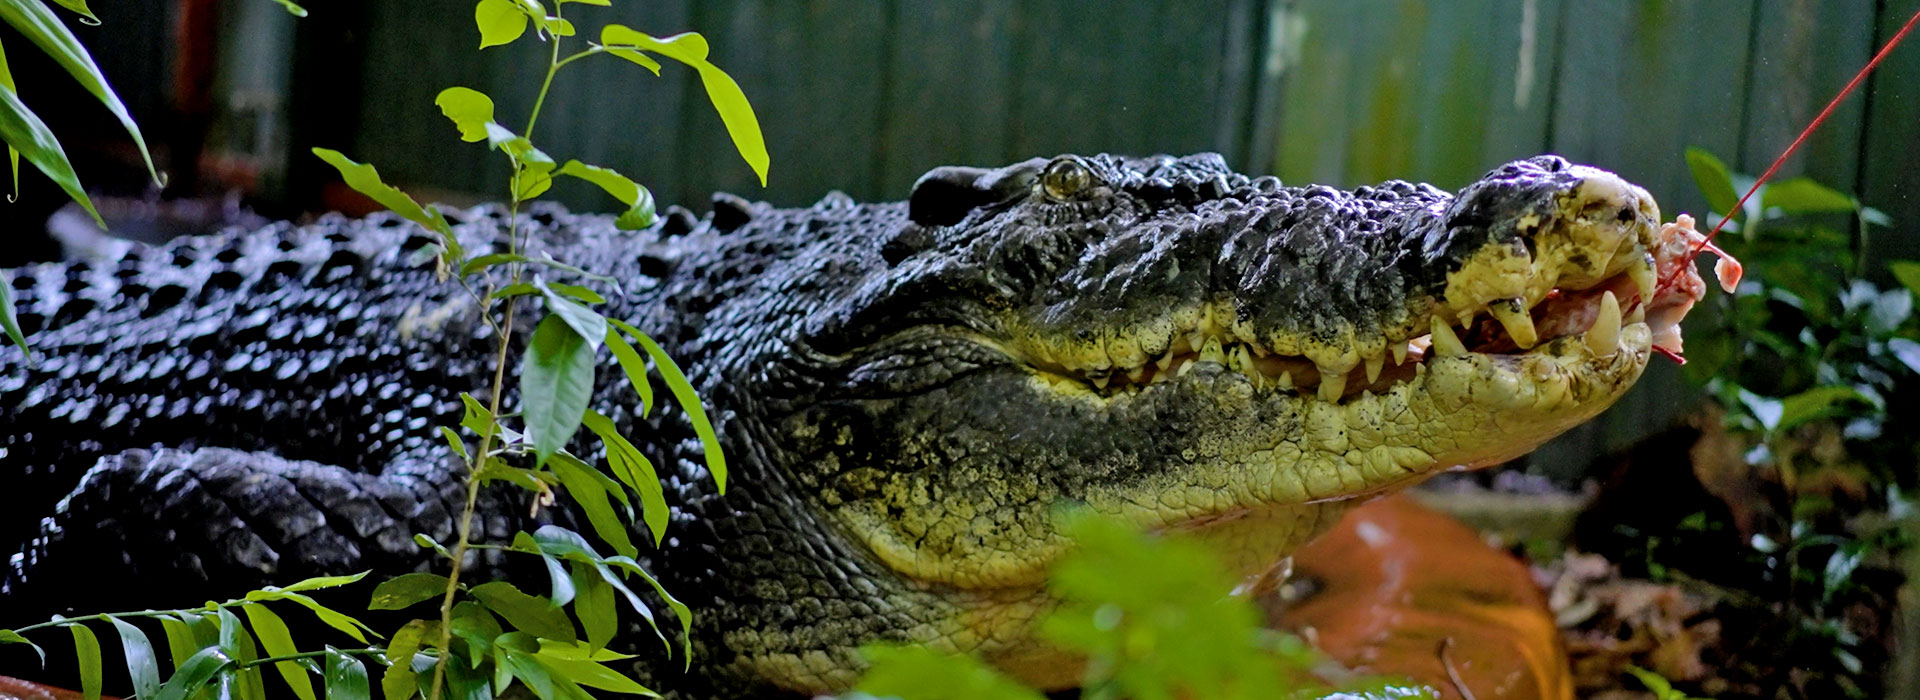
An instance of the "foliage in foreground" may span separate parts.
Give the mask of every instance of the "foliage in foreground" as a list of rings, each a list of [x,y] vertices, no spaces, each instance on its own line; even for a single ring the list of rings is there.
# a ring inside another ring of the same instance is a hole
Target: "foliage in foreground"
[[[1432,698],[1432,690],[1372,682],[1340,695],[1313,675],[1324,659],[1298,637],[1263,627],[1261,613],[1247,597],[1229,594],[1235,584],[1212,550],[1196,540],[1174,537],[1152,537],[1111,519],[1073,514],[1063,528],[1078,544],[1053,570],[1048,588],[1063,604],[1040,624],[1042,639],[1087,657],[1082,697],[1098,700],[1128,698],[1143,700],[1224,700],[1282,698]],[[921,647],[873,647],[864,651],[873,666],[847,699],[893,697],[909,700],[1042,700],[1045,696],[969,656],[948,655]]]
[[[702,443],[708,473],[724,492],[727,470],[716,437],[687,378],[658,344],[634,327],[592,309],[606,300],[590,284],[618,288],[618,282],[550,258],[525,256],[520,210],[564,176],[585,180],[608,192],[625,207],[616,225],[634,230],[654,223],[654,201],[645,188],[613,170],[570,160],[560,165],[530,140],[549,86],[563,66],[604,52],[660,73],[660,55],[695,68],[742,155],[764,181],[768,159],[752,109],[732,78],[706,61],[708,43],[697,33],[658,38],[618,25],[602,27],[600,41],[562,59],[559,47],[577,29],[560,14],[566,3],[606,5],[606,0],[557,0],[552,14],[532,0],[479,0],[474,15],[483,49],[519,40],[530,26],[552,49],[539,95],[519,133],[495,122],[492,99],[470,88],[449,88],[435,100],[466,142],[485,141],[512,161],[505,250],[470,256],[441,212],[382,182],[375,168],[320,147],[314,153],[338,169],[349,186],[440,237],[420,258],[474,297],[497,341],[497,359],[487,400],[463,394],[465,434],[442,425],[448,448],[468,470],[465,504],[451,548],[420,534],[414,540],[447,561],[447,574],[411,573],[387,580],[373,590],[369,610],[402,610],[437,599],[438,615],[411,620],[384,638],[359,621],[303,593],[355,582],[366,574],[315,579],[197,608],[104,614],[0,631],[0,643],[36,644],[22,634],[61,626],[71,631],[85,697],[98,699],[105,679],[95,627],[111,626],[122,642],[129,681],[138,697],[171,700],[207,697],[259,700],[267,695],[264,669],[270,665],[299,700],[317,700],[313,677],[321,677],[328,700],[371,698],[367,659],[382,667],[379,688],[386,700],[453,695],[464,700],[488,700],[517,686],[542,699],[590,699],[588,690],[657,695],[607,663],[633,658],[605,648],[621,628],[618,609],[622,602],[651,626],[670,656],[675,650],[643,593],[668,606],[680,624],[680,656],[689,663],[691,613],[642,568],[630,532],[643,522],[658,547],[669,518],[660,479],[651,463],[606,416],[591,408],[599,350],[605,346],[639,398],[643,418],[654,406],[651,372],[670,390]],[[519,487],[539,506],[550,506],[564,493],[614,555],[603,555],[581,534],[553,525],[517,534],[510,544],[473,542],[471,523],[480,488],[493,481]],[[530,594],[505,581],[462,583],[460,574],[472,548],[540,557],[550,578],[548,595]],[[300,605],[359,646],[300,649],[271,603]],[[513,335],[520,304],[544,307],[521,362],[512,362]],[[598,437],[610,467],[605,472],[565,448],[583,425]],[[148,634],[129,620],[156,619],[166,634],[173,672],[164,676]],[[519,412],[502,411],[508,369],[518,364]],[[566,284],[529,273],[535,268],[581,284]],[[638,595],[628,582],[637,580],[648,585]]]
[[[1737,212],[1738,193],[1753,184],[1704,151],[1690,148],[1687,159],[1696,183],[1717,215],[1731,218],[1717,243],[1741,260],[1748,270],[1736,295],[1717,296],[1700,316],[1705,323],[1688,333],[1688,377],[1705,388],[1724,411],[1724,429],[1739,445],[1729,468],[1695,465],[1710,491],[1741,494],[1728,502],[1740,515],[1704,510],[1656,533],[1620,532],[1630,551],[1614,554],[1631,575],[1694,583],[1730,608],[1722,617],[1753,628],[1726,632],[1735,642],[1720,661],[1722,676],[1745,676],[1768,697],[1871,697],[1887,659],[1881,617],[1894,608],[1898,557],[1911,544],[1899,521],[1911,516],[1917,479],[1915,441],[1904,433],[1920,416],[1915,390],[1920,381],[1920,318],[1914,315],[1915,294],[1920,292],[1920,264],[1894,260],[1886,266],[1901,286],[1885,289],[1870,281],[1875,265],[1864,257],[1868,238],[1893,224],[1885,214],[1806,177],[1779,180],[1764,187]]]

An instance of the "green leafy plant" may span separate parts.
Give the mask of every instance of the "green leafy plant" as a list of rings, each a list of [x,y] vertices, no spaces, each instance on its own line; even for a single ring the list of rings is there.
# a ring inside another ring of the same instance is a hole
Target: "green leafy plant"
[[[1856,198],[1802,177],[1766,184],[1737,212],[1738,193],[1754,185],[1704,150],[1690,149],[1685,156],[1696,183],[1718,218],[1729,217],[1719,243],[1747,268],[1737,295],[1714,297],[1689,335],[1687,374],[1720,405],[1726,432],[1745,448],[1734,490],[1757,502],[1738,506],[1755,515],[1740,525],[1695,514],[1677,532],[1648,539],[1644,553],[1649,573],[1709,583],[1735,605],[1751,604],[1750,620],[1777,620],[1781,628],[1763,632],[1787,650],[1804,677],[1820,676],[1850,697],[1869,697],[1878,675],[1873,666],[1886,655],[1863,632],[1862,621],[1891,608],[1886,586],[1861,582],[1896,576],[1895,557],[1911,543],[1891,514],[1912,511],[1916,456],[1912,440],[1887,439],[1920,416],[1920,404],[1911,399],[1920,376],[1920,319],[1914,315],[1914,294],[1920,291],[1920,264],[1892,260],[1886,268],[1902,285],[1886,290],[1868,279],[1877,266],[1865,257],[1867,239],[1893,222]],[[1722,538],[1738,534],[1746,548],[1715,564],[1658,554],[1659,539]],[[1759,686],[1785,687],[1785,679],[1762,679]]]
[[[1076,514],[1067,516],[1063,530],[1076,540],[1076,550],[1062,559],[1050,575],[1049,590],[1063,603],[1040,624],[1041,638],[1087,659],[1082,696],[1088,698],[1231,700],[1239,698],[1321,698],[1333,690],[1312,674],[1323,658],[1298,637],[1264,628],[1260,612],[1246,597],[1230,595],[1234,582],[1213,551],[1198,541],[1175,537],[1151,537],[1112,519]],[[872,666],[850,698],[895,697],[911,700],[957,700],[961,699],[1040,700],[1044,695],[970,657],[948,655],[918,647],[875,647],[863,651]],[[1433,698],[1429,689],[1370,682],[1335,698]]]
[[[520,210],[549,190],[556,177],[575,177],[600,187],[624,206],[615,225],[634,230],[654,223],[654,204],[649,191],[614,170],[570,160],[559,164],[531,141],[548,90],[560,68],[594,55],[610,54],[660,73],[659,55],[695,68],[743,157],[765,183],[768,158],[756,118],[736,82],[708,61],[706,39],[694,33],[658,38],[615,24],[602,28],[599,42],[562,58],[561,47],[577,30],[560,12],[568,2],[606,6],[607,0],[558,0],[551,13],[533,0],[479,0],[474,13],[483,48],[515,42],[530,28],[552,47],[542,85],[523,129],[517,132],[495,121],[493,100],[476,90],[454,86],[435,100],[466,142],[484,141],[511,161],[504,250],[469,256],[442,213],[382,181],[376,168],[321,147],[314,154],[337,168],[347,184],[403,218],[439,235],[428,255],[440,276],[469,293],[498,342],[487,399],[461,394],[466,410],[459,426],[441,426],[448,448],[467,468],[466,497],[451,548],[420,534],[415,540],[447,561],[447,574],[413,573],[386,580],[373,590],[370,610],[404,610],[438,600],[437,615],[412,620],[368,649],[298,651],[283,624],[262,602],[285,599],[310,608],[323,622],[365,644],[371,631],[355,618],[321,606],[298,591],[359,580],[357,576],[255,591],[244,599],[187,610],[97,616],[121,629],[121,617],[156,617],[167,627],[175,672],[162,682],[151,656],[129,646],[128,673],[140,696],[174,700],[209,695],[262,698],[261,667],[270,663],[300,700],[314,700],[311,675],[324,679],[328,699],[371,697],[365,658],[386,666],[378,684],[386,700],[415,697],[487,700],[518,683],[539,699],[592,697],[586,689],[652,696],[656,693],[605,664],[632,657],[605,648],[619,629],[620,602],[650,624],[670,655],[677,652],[646,601],[628,582],[642,582],[680,620],[681,658],[690,656],[691,613],[641,566],[630,528],[644,522],[656,547],[664,537],[668,514],[659,475],[610,418],[591,409],[598,352],[605,346],[648,415],[655,404],[650,371],[667,386],[702,442],[707,470],[724,493],[728,471],[716,437],[690,382],[658,343],[637,329],[592,309],[606,300],[589,285],[619,285],[553,258],[527,256]],[[604,555],[581,534],[551,524],[502,544],[473,541],[472,522],[481,487],[494,481],[517,486],[542,505],[564,493],[613,555]],[[475,548],[539,557],[550,577],[547,595],[530,594],[505,581],[462,583],[462,564]],[[73,628],[86,694],[97,698],[100,684],[98,649],[86,627],[59,621],[0,632],[0,643],[29,643],[21,633],[52,625]],[[598,437],[609,463],[606,471],[565,449],[582,426]],[[529,306],[545,309],[517,363],[513,354],[515,325]],[[518,365],[519,412],[502,411],[508,374]],[[210,621],[209,632],[175,640],[172,622]]]

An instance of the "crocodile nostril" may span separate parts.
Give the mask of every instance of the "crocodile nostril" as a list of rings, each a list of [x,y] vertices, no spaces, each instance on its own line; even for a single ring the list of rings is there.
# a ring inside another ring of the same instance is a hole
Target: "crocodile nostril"
[[[1633,221],[1636,217],[1636,214],[1632,207],[1622,207],[1616,216],[1617,220],[1624,223]]]

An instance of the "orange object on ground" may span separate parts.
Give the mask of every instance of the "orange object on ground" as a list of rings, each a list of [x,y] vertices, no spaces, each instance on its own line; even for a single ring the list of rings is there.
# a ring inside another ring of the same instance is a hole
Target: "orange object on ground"
[[[1363,673],[1407,677],[1440,690],[1444,698],[1464,700],[1570,700],[1573,696],[1567,651],[1544,598],[1526,566],[1512,556],[1487,545],[1475,530],[1406,496],[1392,496],[1355,508],[1331,531],[1295,553],[1294,577],[1318,581],[1319,589],[1278,614],[1277,625],[1297,631],[1338,662]]]
[[[0,675],[0,700],[82,700],[83,693],[39,684]],[[118,700],[103,695],[102,700]]]

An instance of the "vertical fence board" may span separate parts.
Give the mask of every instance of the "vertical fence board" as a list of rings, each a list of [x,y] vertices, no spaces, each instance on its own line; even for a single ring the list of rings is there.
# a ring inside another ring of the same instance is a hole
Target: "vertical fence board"
[[[878,198],[903,199],[914,181],[931,167],[953,164],[996,166],[1013,155],[1007,145],[1011,104],[1009,92],[1014,67],[1012,59],[1012,24],[1017,5],[1009,0],[970,2],[962,0],[931,0],[899,12],[892,34],[889,84],[879,146]]]
[[[1757,174],[1779,154],[1868,59],[1873,38],[1875,13],[1872,3],[1811,0],[1761,0],[1754,41],[1745,130],[1737,160],[1739,170]],[[1864,124],[1866,99],[1857,94],[1838,108],[1831,118],[1781,170],[1780,177],[1806,174],[1843,192],[1854,192],[1857,184],[1860,140]],[[1736,154],[1722,154],[1732,162]]]
[[[1892,259],[1920,259],[1920,178],[1916,177],[1915,154],[1920,152],[1920,75],[1920,36],[1913,36],[1887,58],[1871,81],[1870,109],[1862,151],[1861,188],[1864,200],[1890,214],[1895,228],[1877,230],[1868,241],[1868,258],[1881,264]],[[1920,7],[1920,0],[1887,0],[1879,20],[1878,42],[1886,42]]]

